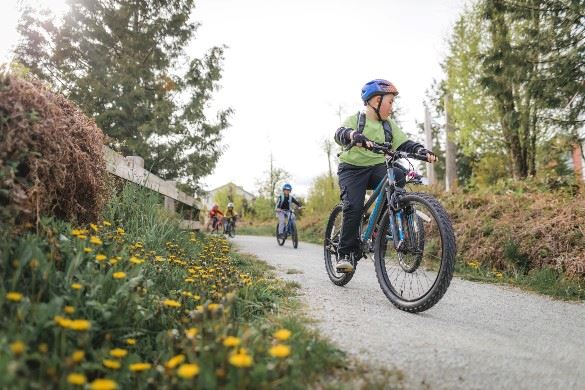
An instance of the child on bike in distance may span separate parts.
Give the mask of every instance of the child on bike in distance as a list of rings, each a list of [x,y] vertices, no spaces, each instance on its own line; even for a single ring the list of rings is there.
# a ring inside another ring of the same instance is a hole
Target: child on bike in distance
[[[386,173],[385,156],[372,152],[373,141],[379,143],[390,142],[393,150],[426,155],[428,163],[436,161],[436,155],[417,142],[410,141],[394,120],[390,118],[394,99],[398,94],[398,90],[391,82],[381,79],[375,79],[365,84],[361,91],[361,97],[365,107],[365,111],[348,117],[337,130],[334,137],[336,143],[344,147],[352,145],[359,146],[343,151],[340,155],[340,163],[337,171],[343,207],[343,219],[336,268],[337,272],[353,272],[355,261],[359,260],[354,258],[359,248],[359,226],[367,188],[374,189],[384,177]],[[397,186],[401,187],[405,186],[405,173],[401,170],[394,167],[394,173]]]
[[[224,217],[224,233],[226,232],[228,223],[229,223],[230,219],[233,220],[234,227],[235,225],[236,219],[238,214],[234,211],[234,203],[230,202],[227,205],[227,210]]]
[[[292,186],[287,183],[282,187],[282,192],[277,199],[276,204],[276,214],[279,220],[278,227],[278,236],[280,239],[283,235],[285,227],[285,218],[292,208],[292,203],[296,204],[300,209],[301,204],[290,194],[292,190]]]
[[[223,212],[220,211],[218,205],[214,204],[208,214],[209,219],[207,227],[207,231],[211,226],[211,230],[214,230],[217,225],[219,221],[219,218],[224,216]]]

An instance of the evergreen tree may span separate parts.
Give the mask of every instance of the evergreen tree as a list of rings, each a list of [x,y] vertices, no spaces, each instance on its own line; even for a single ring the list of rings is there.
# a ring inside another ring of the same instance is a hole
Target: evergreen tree
[[[585,70],[582,63],[585,58],[584,40],[585,5],[582,1],[566,0],[484,0],[483,5],[483,14],[488,24],[489,44],[482,62],[482,82],[488,94],[494,98],[506,147],[512,157],[514,177],[521,178],[536,173],[536,152],[538,138],[549,137],[556,129],[552,127],[556,125],[572,132],[579,123],[578,117],[584,112]]]
[[[36,75],[48,81],[80,106],[84,112],[92,116],[110,139],[110,145],[125,155],[139,155],[145,158],[145,167],[167,180],[178,179],[195,186],[198,179],[212,171],[221,153],[221,133],[228,125],[231,109],[220,111],[214,121],[209,121],[204,112],[220,79],[224,47],[214,47],[201,58],[188,58],[185,50],[194,37],[198,24],[190,20],[194,7],[194,0],[69,0],[70,8],[60,23],[56,23],[48,13],[40,13],[28,8],[24,9],[19,25],[22,38],[16,50],[16,58]]]

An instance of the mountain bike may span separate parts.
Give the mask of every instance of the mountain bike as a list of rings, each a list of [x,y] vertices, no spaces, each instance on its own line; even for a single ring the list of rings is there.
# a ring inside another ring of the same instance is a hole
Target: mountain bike
[[[275,235],[279,246],[283,246],[288,236],[291,236],[294,248],[297,249],[298,247],[298,234],[295,219],[295,214],[294,210],[283,210],[284,212],[288,211],[287,220],[285,224],[285,228],[283,234],[279,239],[278,222],[276,225]]]
[[[413,313],[425,311],[435,305],[445,293],[453,276],[456,251],[455,235],[449,218],[445,210],[435,198],[428,194],[420,192],[410,192],[396,185],[393,168],[398,165],[398,160],[405,159],[413,167],[409,159],[426,160],[426,156],[396,151],[393,151],[388,143],[373,143],[372,152],[384,154],[387,172],[364,205],[359,233],[360,246],[353,260],[354,271],[347,273],[336,272],[335,266],[339,256],[338,249],[343,218],[343,209],[340,203],[331,212],[326,228],[324,242],[324,257],[327,274],[332,282],[339,286],[346,285],[354,277],[359,259],[366,258],[371,248],[374,253],[374,262],[377,279],[384,294],[398,309]],[[368,212],[373,204],[372,213]]]
[[[233,217],[228,217],[230,218],[225,218],[225,225],[224,234],[228,234],[227,235],[232,238],[235,237],[236,233],[235,218]]]

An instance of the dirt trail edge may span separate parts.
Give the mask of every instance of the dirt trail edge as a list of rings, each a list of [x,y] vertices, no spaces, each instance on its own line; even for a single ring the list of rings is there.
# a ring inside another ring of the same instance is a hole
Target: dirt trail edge
[[[433,308],[421,314],[409,314],[396,309],[385,297],[379,287],[371,260],[362,260],[352,281],[345,287],[337,287],[329,281],[324,267],[322,246],[300,243],[296,251],[288,240],[283,247],[278,247],[275,239],[270,237],[239,236],[234,239],[237,248],[243,252],[251,253],[277,268],[279,277],[301,284],[302,299],[308,305],[309,315],[317,320],[316,327],[327,337],[348,353],[371,365],[402,370],[405,375],[404,384],[405,388],[457,389],[551,389],[583,389],[585,385],[585,304],[558,301],[512,288],[470,282],[455,278],[443,299]]]

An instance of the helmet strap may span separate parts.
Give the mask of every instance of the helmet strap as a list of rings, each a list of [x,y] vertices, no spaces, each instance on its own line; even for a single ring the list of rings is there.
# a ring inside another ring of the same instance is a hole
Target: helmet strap
[[[383,95],[377,95],[382,97],[379,101],[377,105],[377,107],[372,106],[368,101],[367,105],[369,106],[374,110],[377,116],[379,121],[383,121],[382,120],[380,113],[380,109],[383,97]]]

